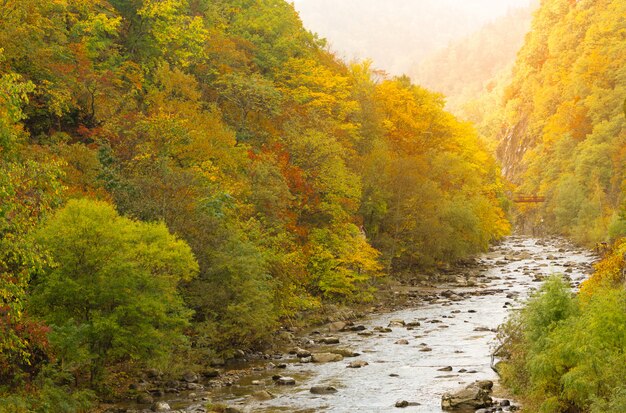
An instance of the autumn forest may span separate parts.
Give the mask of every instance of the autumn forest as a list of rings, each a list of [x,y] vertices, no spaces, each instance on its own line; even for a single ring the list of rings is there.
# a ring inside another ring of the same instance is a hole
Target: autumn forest
[[[479,50],[483,36],[450,48],[457,51],[429,62],[420,72],[452,93],[453,107],[445,107],[449,97],[421,86],[407,76],[390,76],[368,61],[347,62],[336,56],[324,39],[305,28],[292,4],[279,0],[0,0],[0,412],[91,412],[101,402],[127,397],[118,384],[146,369],[159,366],[206,365],[210,360],[266,347],[285,326],[312,322],[327,309],[366,306],[378,300],[378,291],[393,280],[406,280],[418,273],[437,273],[494,245],[515,231],[564,236],[587,249],[602,244],[604,257],[576,297],[557,279],[547,283],[508,324],[510,357],[501,379],[531,412],[623,412],[626,407],[626,294],[625,285],[626,215],[626,3],[619,0],[543,0],[536,11],[509,15],[507,19],[526,19],[531,30],[507,51],[490,59],[458,50]],[[458,59],[473,58],[494,69],[468,80]],[[541,196],[545,203],[515,204],[518,194]],[[585,355],[567,345],[572,334],[587,344]]]

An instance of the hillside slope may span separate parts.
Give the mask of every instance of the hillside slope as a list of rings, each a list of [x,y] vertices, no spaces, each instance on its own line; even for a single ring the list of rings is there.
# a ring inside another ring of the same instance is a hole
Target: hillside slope
[[[590,243],[602,240],[609,229],[614,237],[623,232],[624,222],[619,213],[622,204],[626,166],[626,125],[622,108],[626,90],[626,2],[614,0],[583,1],[549,0],[544,2],[533,20],[532,29],[516,61],[512,83],[504,93],[504,102],[499,111],[500,126],[498,154],[508,178],[519,185],[519,192],[546,196],[546,203],[527,210],[526,221],[541,225],[543,229],[570,235],[579,242]]]

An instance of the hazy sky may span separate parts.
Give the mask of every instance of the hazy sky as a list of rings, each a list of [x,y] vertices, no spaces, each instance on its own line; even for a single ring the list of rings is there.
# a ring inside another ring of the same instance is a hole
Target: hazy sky
[[[511,8],[528,6],[531,0],[292,0],[307,28],[329,41],[332,49],[346,60],[372,58],[376,66],[394,74],[404,73],[425,57],[446,46],[451,40],[455,40],[471,33],[487,22],[506,13]]]

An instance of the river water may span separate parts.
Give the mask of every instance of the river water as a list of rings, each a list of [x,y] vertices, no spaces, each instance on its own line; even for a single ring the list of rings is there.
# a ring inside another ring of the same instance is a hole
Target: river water
[[[355,332],[321,333],[339,338],[340,344],[320,348],[316,346],[313,351],[331,350],[338,347],[355,351],[359,356],[328,363],[302,363],[294,355],[274,362],[288,364],[284,369],[262,369],[255,375],[247,376],[230,386],[210,390],[206,395],[214,401],[223,402],[243,412],[439,412],[442,393],[456,390],[476,380],[497,380],[497,376],[491,368],[491,355],[495,343],[496,329],[515,308],[519,308],[531,290],[539,286],[543,277],[553,273],[564,273],[575,289],[588,274],[595,256],[588,251],[578,249],[561,239],[539,239],[520,237],[511,237],[479,258],[473,272],[476,277],[471,287],[452,283],[431,291],[429,300],[415,307],[389,313],[372,315],[359,322],[373,335],[365,336]],[[180,400],[169,400],[173,408],[201,411],[201,403],[192,403]],[[271,377],[277,374],[296,378],[296,384],[291,386],[277,386]],[[317,385],[332,386],[339,391],[329,395],[312,395],[310,388]],[[250,395],[259,390],[268,390],[275,398],[258,402]],[[405,400],[419,405],[398,409],[394,403]],[[349,363],[357,360],[367,362],[366,366],[359,368],[346,368]],[[401,320],[407,323],[418,321],[421,326],[408,328],[397,323]],[[374,328],[391,326],[391,332],[376,332]],[[321,335],[311,335],[309,340],[317,340]],[[447,367],[452,367],[452,371],[439,371]],[[400,340],[406,340],[407,344],[396,344]]]

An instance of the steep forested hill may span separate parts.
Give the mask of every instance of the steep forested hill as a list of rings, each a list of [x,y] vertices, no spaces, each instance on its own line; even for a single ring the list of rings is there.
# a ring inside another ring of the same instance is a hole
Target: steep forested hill
[[[610,227],[615,235],[624,231],[624,222],[619,213],[619,206],[624,201],[623,196],[626,162],[626,125],[622,108],[626,92],[626,4],[621,1],[579,1],[553,0],[544,2],[534,19],[531,32],[518,56],[512,82],[504,94],[505,103],[500,112],[503,124],[499,132],[501,141],[498,153],[508,177],[520,185],[521,192],[546,196],[547,201],[529,219],[542,219],[548,229],[570,235],[580,242],[592,243],[603,239]]]
[[[442,99],[403,78],[384,78],[364,64],[347,65],[328,52],[317,37],[304,29],[292,6],[281,0],[94,0],[6,0],[0,10],[0,398],[0,404],[16,411],[72,411],[89,404],[92,389],[109,396],[129,370],[178,357],[188,363],[201,363],[237,347],[253,347],[268,339],[283,321],[328,302],[345,303],[371,299],[377,276],[439,265],[483,249],[509,231],[501,205],[502,187],[496,162],[481,145],[473,128],[444,112]]]
[[[595,248],[602,258],[595,266],[595,271],[573,296],[568,274],[550,279],[531,298],[523,310],[513,315],[502,330],[503,344],[500,352],[506,360],[499,366],[504,381],[523,401],[527,412],[586,412],[619,413],[626,410],[625,366],[626,320],[626,111],[623,104],[626,94],[626,2],[619,0],[544,0],[532,23],[532,30],[518,56],[511,85],[503,91],[504,101],[495,119],[500,120],[498,153],[508,177],[517,183],[520,193],[545,197],[545,202],[521,206],[521,222],[546,232],[564,234],[588,246],[603,240]]]

